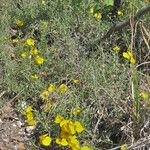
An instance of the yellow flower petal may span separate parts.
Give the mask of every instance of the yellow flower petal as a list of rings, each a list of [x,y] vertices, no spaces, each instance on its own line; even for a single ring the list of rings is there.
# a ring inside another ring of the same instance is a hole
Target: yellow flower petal
[[[42,57],[38,56],[37,55],[34,59],[37,64],[40,65],[44,63],[44,59]]]
[[[24,25],[24,22],[20,20],[17,20],[16,23],[17,26],[20,27]]]
[[[92,7],[91,6],[90,10],[89,10],[92,15],[94,12],[94,8]]]
[[[75,122],[75,128],[78,133],[80,133],[84,131],[85,130],[81,124],[80,122]]]
[[[129,54],[127,53],[129,52],[123,52],[123,57],[129,60],[130,58]]]
[[[27,113],[32,111],[33,110],[31,106],[27,106],[26,111]]]
[[[30,46],[34,46],[35,44],[35,43],[34,39],[30,38],[29,37],[26,41],[26,44]]]
[[[28,119],[27,122],[29,126],[34,126],[36,123],[34,119],[32,118],[33,119]]]
[[[25,52],[21,54],[22,59],[23,58],[26,58],[28,56],[27,52]]]
[[[115,51],[119,51],[120,49],[120,47],[116,46],[112,48],[114,52]]]
[[[57,115],[55,118],[55,121],[53,121],[57,124],[60,124],[64,119],[61,115]]]
[[[67,146],[68,144],[67,140],[63,138],[62,139],[58,138],[56,138],[56,142],[58,145]]]
[[[38,50],[36,48],[32,48],[30,51],[30,54],[35,55],[39,54],[38,53]]]
[[[68,85],[62,84],[61,84],[57,90],[57,92],[62,94],[67,92],[69,89],[67,86]]]
[[[147,100],[148,98],[148,93],[146,92],[141,92],[140,95],[144,100]]]
[[[63,138],[61,142],[62,147],[63,146],[67,146],[68,144],[67,140]]]
[[[47,91],[45,91],[41,93],[40,97],[43,99],[48,99],[49,95],[49,92]]]
[[[81,111],[80,109],[77,109],[73,110],[73,115],[75,115],[75,116],[79,114]]]
[[[133,58],[133,54],[131,52],[127,51],[128,52],[123,52],[123,57],[127,59],[128,59],[131,64],[135,64],[136,62],[137,61]]]
[[[20,41],[17,39],[18,38],[12,40],[13,45],[14,44],[16,44]]]
[[[132,53],[128,51],[128,53],[127,51],[128,55],[130,58],[134,56],[133,55]]]
[[[34,74],[36,75],[31,75],[31,78],[34,79],[38,79],[39,78],[38,75]]]
[[[55,84],[53,83],[49,85],[48,90],[50,92],[54,92],[56,88],[55,89]]]
[[[42,134],[39,138],[39,141],[41,145],[45,146],[49,146],[50,145],[52,141],[51,137],[48,136],[48,134],[44,134],[43,136]]]
[[[119,16],[123,16],[124,15],[122,11],[119,10],[117,13]]]
[[[122,145],[120,150],[128,150],[128,146],[125,144],[123,145]]]
[[[132,57],[131,56],[130,62],[131,64],[135,64],[136,62],[136,60]]]
[[[94,15],[95,19],[100,20],[102,18],[102,14],[100,13],[94,13]]]
[[[80,150],[89,150],[91,149],[87,146],[82,146]]]
[[[67,126],[68,130],[68,133],[72,135],[74,135],[76,132],[74,123],[71,121],[70,121]]]
[[[80,82],[80,80],[76,79],[72,81],[76,84],[79,84]]]
[[[80,150],[80,145],[78,140],[77,140],[76,136],[69,136],[67,140],[68,140],[68,142],[69,146],[73,149],[71,150]]]

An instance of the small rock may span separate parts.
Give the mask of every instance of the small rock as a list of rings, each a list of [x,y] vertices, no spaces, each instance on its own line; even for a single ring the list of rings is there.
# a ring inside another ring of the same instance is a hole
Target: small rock
[[[14,127],[18,126],[14,123],[11,125]]]
[[[23,125],[24,124],[20,121],[18,121],[16,122],[17,126],[21,128]]]
[[[31,134],[33,130],[34,130],[36,126],[27,126],[29,127],[25,127],[27,128],[25,129],[27,133],[30,133]]]

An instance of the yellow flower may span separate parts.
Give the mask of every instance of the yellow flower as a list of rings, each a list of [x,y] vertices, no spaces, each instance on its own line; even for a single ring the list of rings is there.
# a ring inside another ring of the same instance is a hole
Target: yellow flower
[[[73,150],[80,150],[80,146],[79,142],[76,137],[77,136],[69,136],[67,140],[68,140],[68,144],[72,149]]]
[[[28,113],[32,111],[32,107],[31,106],[27,106],[26,111],[26,113]]]
[[[68,133],[72,135],[74,135],[76,132],[74,124],[72,121],[69,121],[65,126],[67,130]],[[63,127],[62,128],[63,130]]]
[[[85,130],[81,124],[80,122],[76,122],[74,123],[76,131],[79,133],[83,132]]]
[[[47,91],[45,91],[41,93],[40,97],[43,99],[48,99],[49,95],[49,92]]]
[[[91,6],[90,10],[89,10],[92,15],[94,12],[94,8],[92,7]]]
[[[58,87],[57,92],[62,94],[67,92],[69,89],[65,84],[62,84]]]
[[[60,127],[63,127],[63,131],[67,130],[66,131],[67,133],[68,129],[67,127],[65,130],[65,128],[71,120],[67,119],[69,120],[65,119],[63,119],[60,123]]]
[[[62,139],[58,138],[56,138],[56,142],[58,145],[67,146],[68,144],[67,140],[63,138]]]
[[[144,100],[147,100],[148,98],[148,93],[144,92],[141,92],[140,95]]]
[[[128,150],[128,148],[127,144],[123,144],[125,145],[122,145],[120,150]]]
[[[32,48],[30,51],[30,54],[35,55],[39,54],[38,53],[38,50],[36,48]]]
[[[87,146],[82,146],[80,150],[89,150],[91,149]]]
[[[35,43],[34,39],[30,38],[29,37],[26,41],[26,44],[30,46],[34,46],[35,44]]]
[[[39,78],[38,75],[34,74],[36,75],[31,75],[31,78],[34,79],[38,79]]]
[[[21,54],[22,59],[23,58],[26,58],[28,56],[27,53],[28,52],[25,52]]]
[[[76,79],[72,81],[76,84],[79,84],[80,82],[81,81]]]
[[[57,115],[55,118],[55,121],[53,121],[57,124],[60,124],[64,119],[61,115]]]
[[[24,22],[20,20],[17,20],[16,23],[17,26],[20,27],[24,25]]]
[[[39,136],[39,141],[41,145],[45,146],[49,146],[50,145],[52,141],[51,137],[48,136],[48,134],[44,134],[44,135]]]
[[[81,110],[80,109],[77,109],[73,110],[73,115],[75,115],[75,116],[81,112]]]
[[[32,107],[31,106],[27,106],[25,112],[22,113],[25,115],[29,113],[32,112]]]
[[[100,13],[94,13],[94,15],[95,19],[100,20],[102,18],[102,14]]]
[[[16,38],[12,40],[13,45],[14,44],[16,44],[20,41]]]
[[[128,59],[131,64],[135,64],[136,62],[137,61],[133,58],[133,54],[131,52],[127,51],[128,52],[123,52],[123,57],[127,59]]]
[[[61,127],[60,137],[65,139],[69,138],[67,137],[71,135],[67,132],[63,131],[63,129]]]
[[[48,90],[50,92],[54,92],[56,88],[55,89],[55,84],[53,83],[49,85]]]
[[[124,15],[122,11],[119,10],[117,13],[119,16],[123,16]]]
[[[27,119],[28,117],[27,122],[29,126],[34,126],[36,123],[33,117],[34,116],[30,117],[28,115]]]
[[[133,54],[131,52],[127,51],[128,52],[123,52],[123,57],[129,60],[131,59],[132,56],[133,58]]]
[[[132,57],[131,56],[130,62],[131,64],[135,64],[136,62],[136,60]]]
[[[120,49],[120,47],[116,46],[112,48],[114,52],[115,51],[119,51]]]
[[[38,56],[37,55],[34,59],[37,64],[40,65],[44,63],[44,59],[42,57]]]
[[[35,125],[36,123],[34,119],[32,111],[32,107],[31,106],[27,106],[26,111],[25,110],[24,115],[26,115],[27,119],[28,120],[26,120],[28,125],[31,126]]]

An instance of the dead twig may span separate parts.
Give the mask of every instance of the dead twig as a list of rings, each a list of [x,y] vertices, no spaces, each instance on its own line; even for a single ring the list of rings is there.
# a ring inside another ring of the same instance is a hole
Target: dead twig
[[[115,32],[120,30],[129,25],[130,25],[130,22],[131,18],[129,17],[128,19],[124,20],[124,21],[117,24],[111,27],[108,31],[100,40],[100,41],[104,41],[106,39],[110,37],[110,35],[111,35]],[[144,15],[150,11],[150,4],[142,8],[133,16],[135,18],[133,18],[135,21],[138,20]]]
[[[0,99],[6,92],[7,91],[2,91],[4,92],[0,93]]]
[[[144,138],[142,138],[138,141],[134,143],[129,146],[128,145],[128,150],[135,150],[133,149],[138,150],[141,148],[145,148],[146,150],[146,146],[149,146],[150,144],[150,136]],[[120,150],[121,146],[117,146],[118,147],[116,147],[108,150]]]

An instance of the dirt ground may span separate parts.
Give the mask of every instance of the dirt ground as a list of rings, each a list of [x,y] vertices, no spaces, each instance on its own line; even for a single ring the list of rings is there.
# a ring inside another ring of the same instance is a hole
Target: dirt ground
[[[27,143],[28,139],[25,134],[25,130],[22,123],[21,122],[17,117],[17,113],[15,109],[11,106],[11,103],[7,102],[0,110],[0,150],[26,150],[28,149],[26,144],[24,143]]]

